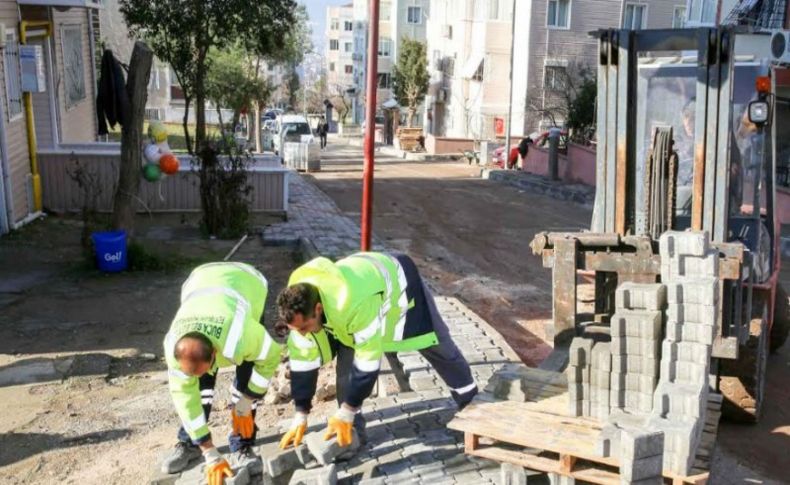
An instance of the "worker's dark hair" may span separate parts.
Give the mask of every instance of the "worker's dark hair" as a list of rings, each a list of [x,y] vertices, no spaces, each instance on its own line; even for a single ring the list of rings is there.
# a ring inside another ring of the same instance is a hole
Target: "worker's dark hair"
[[[189,358],[196,359],[201,362],[211,362],[213,358],[213,353],[214,349],[211,341],[207,336],[200,332],[194,331],[183,335],[176,343],[174,347],[174,356],[176,360],[180,360],[183,358]],[[201,343],[198,355],[190,353],[188,356],[183,350],[179,344],[186,339],[197,340]]]
[[[301,314],[307,318],[314,316],[315,308],[316,304],[320,302],[320,295],[316,287],[307,283],[299,283],[282,290],[277,298],[278,320],[275,326],[275,332],[282,337],[288,333],[288,329],[287,325],[293,320],[296,314]]]

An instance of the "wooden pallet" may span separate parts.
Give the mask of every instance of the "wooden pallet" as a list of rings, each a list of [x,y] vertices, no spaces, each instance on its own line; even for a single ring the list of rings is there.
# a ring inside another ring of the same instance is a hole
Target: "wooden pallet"
[[[467,454],[502,462],[507,462],[534,470],[563,475],[595,484],[620,485],[618,458],[600,456],[595,449],[602,426],[601,422],[590,418],[572,417],[560,414],[568,406],[560,407],[560,400],[552,399],[547,402],[477,401],[470,405],[449,423],[448,427],[465,433],[465,450]],[[690,476],[682,476],[666,471],[662,474],[674,485],[687,484],[705,484],[710,474],[706,471]]]

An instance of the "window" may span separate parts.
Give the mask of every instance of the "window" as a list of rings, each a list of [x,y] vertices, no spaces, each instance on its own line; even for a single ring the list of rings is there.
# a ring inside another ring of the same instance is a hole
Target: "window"
[[[561,90],[565,87],[566,68],[563,66],[545,66],[544,83],[545,89],[553,91]]]
[[[353,43],[351,42],[347,42],[345,43],[344,44],[344,52],[349,53],[353,52]]]
[[[473,80],[481,82],[484,81],[486,68],[486,60],[484,59],[480,64],[472,77],[472,81]]]
[[[344,24],[344,30],[348,32],[353,31],[353,22],[351,21],[345,21]]]
[[[330,50],[335,51],[339,50],[339,41],[336,39],[330,39]]]
[[[353,65],[345,65],[345,73],[348,74],[353,74]]]
[[[380,5],[380,21],[390,21],[391,19],[391,4],[388,2],[384,2],[382,1]]]
[[[392,49],[392,40],[388,38],[380,38],[378,46],[378,55],[381,57],[390,57]]]
[[[410,24],[414,24],[418,25],[422,23],[422,12],[421,7],[415,7],[409,6],[407,12],[407,22]]]
[[[62,52],[65,69],[64,78],[65,102],[67,109],[74,106],[86,98],[85,74],[85,70],[83,62],[83,34],[81,25],[64,25],[61,29]]]
[[[570,26],[569,22],[570,16],[570,0],[548,0],[547,25],[549,27],[566,29]]]
[[[334,72],[335,70],[335,64],[336,63],[333,62],[329,63],[329,70],[330,72]]]
[[[378,89],[390,89],[392,85],[391,74],[389,73],[378,73]]]
[[[688,4],[690,9],[690,13],[687,18],[689,24],[696,25],[714,25],[716,21],[717,7],[717,0],[690,0]]]
[[[624,10],[623,29],[638,30],[646,28],[647,6],[642,4],[627,3]]]
[[[488,7],[488,20],[500,20],[499,0],[489,0]]]
[[[155,68],[152,68],[148,86],[149,91],[155,91],[160,89],[159,70]]]
[[[337,19],[333,19],[331,20],[330,29],[333,30],[339,30],[339,22]]]
[[[3,58],[6,89],[6,101],[9,121],[22,115],[22,100],[19,57],[19,49],[14,32],[9,31],[6,35],[6,45],[3,51]]]
[[[672,28],[684,28],[686,23],[686,6],[675,6],[673,13],[673,19]]]

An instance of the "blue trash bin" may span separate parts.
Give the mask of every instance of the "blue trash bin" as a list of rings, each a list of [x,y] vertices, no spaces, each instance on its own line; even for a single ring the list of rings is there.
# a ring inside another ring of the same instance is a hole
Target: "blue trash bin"
[[[108,232],[97,232],[92,234],[95,250],[97,265],[99,269],[104,272],[117,272],[124,271],[127,267],[127,256],[126,231],[110,231]]]

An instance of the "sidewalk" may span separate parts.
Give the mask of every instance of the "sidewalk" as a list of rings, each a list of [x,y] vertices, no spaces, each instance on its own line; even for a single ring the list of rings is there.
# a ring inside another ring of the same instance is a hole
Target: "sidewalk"
[[[358,476],[374,464],[382,476],[368,483],[429,483],[433,485],[445,483],[499,483],[499,463],[466,456],[463,452],[463,435],[445,428],[456,409],[446,386],[417,351],[398,354],[397,359],[407,378],[410,390],[390,396],[369,399],[364,406],[368,423],[368,443],[352,461],[338,464],[338,480]],[[319,253],[334,259],[358,251],[359,229],[357,223],[344,216],[330,198],[302,176],[295,173],[290,176],[290,200],[289,221],[265,227],[262,238],[266,244],[296,244],[301,237],[309,238]],[[477,315],[455,298],[437,296],[437,305],[449,328],[454,340],[469,362],[481,391],[495,371],[506,363],[520,363],[518,357],[499,334]],[[387,250],[382,244],[375,242],[374,249]]]

